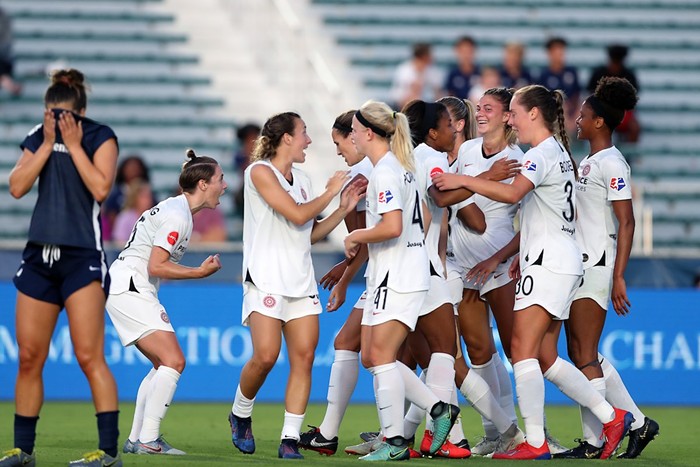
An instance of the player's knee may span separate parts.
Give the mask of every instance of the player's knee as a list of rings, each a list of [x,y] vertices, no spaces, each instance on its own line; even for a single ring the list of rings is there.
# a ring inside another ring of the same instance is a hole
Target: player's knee
[[[41,372],[47,356],[45,352],[41,352],[38,348],[29,346],[21,346],[19,349],[19,372],[24,374],[28,373]]]
[[[104,359],[99,355],[92,351],[86,350],[82,350],[76,349],[75,351],[76,359],[82,371],[87,375],[92,373],[102,366],[106,366]]]
[[[334,343],[334,350],[345,350],[359,352],[360,350],[360,336],[351,336],[340,333],[335,337]]]
[[[314,349],[312,348],[310,349],[303,349],[295,351],[294,356],[290,355],[290,365],[299,368],[304,368],[310,370],[313,366],[314,359],[315,355]]]
[[[477,365],[482,365],[488,362],[492,357],[494,352],[491,351],[490,346],[487,346],[479,344],[469,345],[467,348],[467,353],[471,362]]]
[[[254,354],[251,361],[261,372],[268,373],[272,370],[278,358],[278,353],[272,352],[259,352]]]
[[[181,374],[182,374],[184,370],[186,365],[186,361],[184,355],[180,355],[172,356],[166,359],[162,360],[161,365],[171,368]]]

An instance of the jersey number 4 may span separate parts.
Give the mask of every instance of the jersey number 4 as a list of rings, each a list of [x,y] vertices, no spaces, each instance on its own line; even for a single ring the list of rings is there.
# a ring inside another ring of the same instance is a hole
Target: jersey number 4
[[[419,193],[416,190],[416,199],[413,212],[412,219],[412,224],[418,224],[422,232],[424,232],[424,227],[421,210],[421,202]]]

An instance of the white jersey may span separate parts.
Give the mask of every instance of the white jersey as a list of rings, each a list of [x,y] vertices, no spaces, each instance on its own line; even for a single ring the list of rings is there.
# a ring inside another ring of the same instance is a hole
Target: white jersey
[[[416,164],[416,176],[420,193],[427,206],[431,216],[431,220],[426,237],[426,246],[429,259],[434,270],[440,276],[445,277],[444,268],[439,254],[438,247],[443,215],[443,208],[437,206],[432,198],[428,195],[428,189],[433,185],[432,181],[432,177],[441,173],[445,173],[449,171],[449,167],[447,156],[444,152],[437,151],[423,142],[414,149],[414,156]]]
[[[482,235],[469,230],[458,221],[453,225],[452,232],[453,242],[458,263],[462,267],[471,268],[480,262],[490,257],[513,239],[514,233],[513,221],[518,208],[518,204],[510,204],[494,201],[479,194],[474,194],[471,198],[453,206],[455,214],[468,204],[475,203],[485,215],[486,230]],[[523,151],[517,146],[507,146],[502,152],[486,157],[483,152],[483,138],[476,138],[474,144],[460,152],[458,159],[459,171],[463,175],[477,176],[489,170],[495,162],[503,158],[512,159],[522,162]],[[514,179],[509,178],[500,183],[510,184]]]
[[[523,165],[521,174],[533,183],[534,189],[527,194],[521,202],[520,266],[522,270],[531,265],[540,265],[554,273],[579,275],[583,274],[581,252],[575,240],[575,177],[573,165],[568,154],[554,137],[550,137],[531,149],[523,157]]]
[[[405,293],[428,290],[429,286],[429,261],[425,246],[422,207],[418,184],[414,174],[405,170],[393,153],[389,152],[376,164],[372,172],[366,194],[367,215],[367,227],[371,228],[380,222],[383,214],[397,210],[402,211],[402,232],[399,237],[381,242],[368,244],[369,260],[365,276],[374,287],[380,286],[384,280],[388,279],[386,286],[400,293]]]
[[[448,238],[446,250],[446,257],[448,261],[456,262],[452,237],[452,233],[460,222],[456,215],[457,211],[455,206],[447,206],[448,220]],[[458,156],[453,162],[449,164],[449,173],[457,174],[461,174],[459,159],[459,155],[473,146],[477,141],[473,139],[465,141],[461,144],[458,150]],[[473,202],[473,197],[469,197],[463,204],[465,206]]]
[[[613,146],[586,157],[581,163],[579,170],[579,179],[576,186],[577,191],[576,196],[577,217],[576,224],[577,233],[576,239],[583,252],[583,261],[584,269],[597,265],[614,266],[617,246],[618,221],[613,211],[612,202],[632,199],[630,172],[630,167],[618,149]]]
[[[351,167],[350,168],[350,181],[354,179],[358,175],[362,175],[368,180],[369,180],[373,167],[371,160],[367,156],[359,162]],[[356,206],[356,211],[360,212],[364,212],[366,209],[366,203],[362,202],[358,202]]]
[[[313,218],[300,227],[294,224],[267,204],[254,185],[250,173],[254,166],[264,165],[272,170],[283,189],[300,205],[313,199],[309,177],[298,168],[292,167],[292,183],[288,182],[282,173],[275,168],[269,161],[257,161],[249,166],[244,172],[244,198],[243,261],[242,276],[244,282],[252,282],[262,292],[290,297],[303,297],[318,294],[311,256],[311,232],[314,222]]]
[[[169,260],[174,263],[179,263],[187,248],[193,227],[192,214],[185,194],[169,198],[143,213],[134,226],[131,235],[124,248],[110,268],[110,274],[112,281],[110,292],[116,294],[129,290],[129,282],[133,274],[137,274],[141,276],[140,284],[149,283],[152,293],[158,293],[160,279],[156,277],[150,277],[148,273],[148,264],[153,247],[159,247],[167,251],[170,255]]]

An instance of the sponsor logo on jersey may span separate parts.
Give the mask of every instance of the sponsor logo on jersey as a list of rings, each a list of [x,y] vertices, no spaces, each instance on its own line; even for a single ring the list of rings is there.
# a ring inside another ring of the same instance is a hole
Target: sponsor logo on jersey
[[[582,176],[587,176],[590,172],[591,169],[590,164],[589,164],[582,166]]]
[[[612,177],[610,183],[610,188],[619,191],[626,187],[626,183],[622,177]]]
[[[523,168],[528,171],[536,171],[536,163],[533,162],[529,160],[523,164]]]
[[[263,298],[263,305],[268,308],[273,308],[276,304],[276,300],[273,296],[269,295]]]
[[[443,170],[439,167],[434,167],[430,172],[430,176],[431,178],[443,173]]]
[[[162,312],[161,312],[160,316],[163,322],[168,323],[170,323],[170,321],[169,317],[165,311],[164,311]]]
[[[173,231],[169,233],[167,237],[167,242],[171,245],[175,245],[179,237],[179,233],[177,231]]]
[[[378,202],[383,204],[389,202],[393,199],[393,195],[390,190],[385,190],[387,191],[380,192],[378,196]]]
[[[302,188],[300,189],[302,197],[304,200],[305,202],[307,199],[307,195],[306,191]]]

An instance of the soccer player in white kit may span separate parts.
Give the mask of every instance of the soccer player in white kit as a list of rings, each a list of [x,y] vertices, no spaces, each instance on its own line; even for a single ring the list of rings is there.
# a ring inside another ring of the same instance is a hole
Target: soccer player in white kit
[[[583,253],[584,281],[577,291],[572,304],[569,320],[565,323],[569,356],[574,364],[585,374],[594,386],[612,404],[631,412],[636,419],[630,429],[630,438],[626,452],[617,457],[636,458],[646,446],[660,432],[658,423],[644,415],[633,401],[619,375],[608,359],[597,352],[610,299],[617,314],[623,316],[629,313],[630,302],[627,295],[624,273],[630,255],[635,225],[632,202],[630,168],[624,157],[613,144],[612,133],[622,120],[626,111],[632,109],[638,101],[636,90],[625,78],[606,77],[601,79],[593,95],[585,99],[576,122],[578,138],[590,142],[590,153],[581,163],[576,190],[576,239]],[[570,458],[597,458],[603,450],[602,441],[599,437],[600,423],[588,409],[581,407],[583,437],[578,446],[553,457]]]
[[[138,390],[132,428],[123,448],[123,453],[182,455],[186,453],[169,445],[161,436],[160,425],[168,410],[185,365],[185,359],[166,310],[157,297],[161,279],[186,279],[207,277],[222,268],[218,255],[208,256],[199,267],[188,267],[178,264],[187,248],[192,229],[192,215],[202,209],[215,209],[227,186],[221,168],[214,159],[195,155],[190,149],[178,181],[183,194],[165,200],[143,213],[136,223],[124,248],[110,268],[112,282],[106,307],[123,346],[133,345],[154,364],[141,383]]]
[[[569,153],[563,114],[563,93],[535,85],[522,88],[515,93],[510,105],[510,124],[518,134],[520,142],[531,145],[531,149],[524,155],[522,172],[508,185],[472,177],[449,174],[438,175],[434,183],[441,189],[465,188],[497,201],[513,204],[521,201],[520,253],[509,270],[519,279],[516,289],[514,328],[511,348],[517,395],[527,434],[527,441],[508,452],[493,454],[495,459],[548,459],[551,455],[544,434],[544,376],[580,405],[588,407],[602,423],[606,444],[601,458],[608,458],[619,445],[634,418],[631,413],[611,406],[593,387],[582,373],[569,363],[558,357],[556,345],[563,320],[568,318],[569,308],[583,273],[580,250],[574,240],[575,226],[575,165]]]
[[[353,257],[362,243],[368,244],[369,262],[366,273],[368,293],[362,320],[361,348],[363,365],[374,375],[375,393],[382,431],[387,440],[377,449],[359,459],[364,460],[400,460],[409,458],[409,447],[404,435],[403,418],[404,398],[429,411],[434,425],[434,437],[429,449],[431,456],[443,445],[459,412],[459,407],[440,401],[407,366],[397,361],[397,353],[409,332],[414,329],[422,303],[429,287],[430,266],[425,246],[422,202],[415,176],[409,127],[406,115],[393,111],[384,103],[369,101],[357,111],[353,120],[353,140],[359,152],[367,155],[374,165],[367,191],[367,228],[354,230],[345,239],[346,256]]]
[[[321,221],[314,220],[341,190],[348,178],[347,172],[336,172],[329,180],[323,193],[317,197],[313,197],[309,178],[292,164],[305,162],[305,150],[311,142],[304,122],[297,113],[286,112],[270,117],[264,125],[253,154],[254,162],[245,170],[243,286],[244,291],[242,322],[250,327],[254,354],[243,367],[229,419],[233,444],[243,453],[252,454],[256,448],[250,423],[255,396],[278,359],[284,334],[289,358],[290,369],[285,398],[285,412],[278,457],[289,459],[302,458],[297,445],[310,391],[312,366],[319,335],[318,315],[321,310],[311,257],[311,244],[326,237],[356,205],[364,193],[365,185],[354,183],[343,191],[338,209]]]

